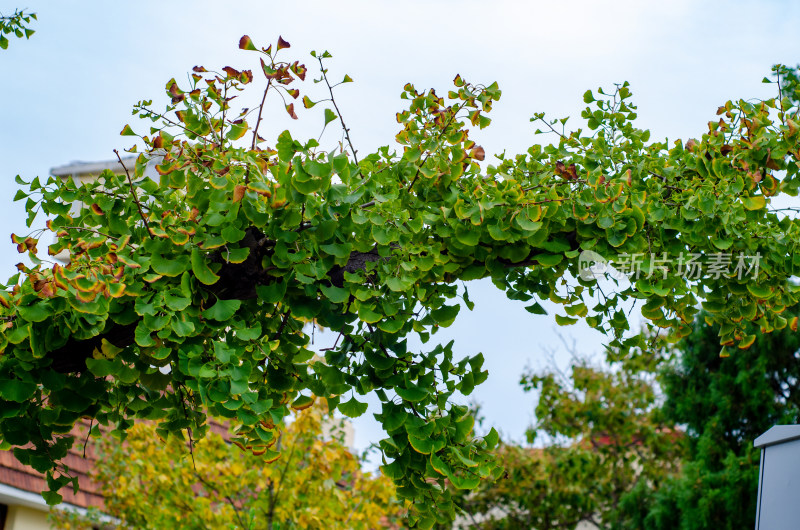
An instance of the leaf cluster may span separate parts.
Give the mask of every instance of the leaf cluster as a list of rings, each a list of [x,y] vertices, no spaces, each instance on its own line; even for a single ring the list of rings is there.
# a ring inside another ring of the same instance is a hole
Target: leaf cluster
[[[33,20],[37,20],[37,14],[23,10],[15,10],[13,14],[5,16],[0,15],[0,49],[6,50],[9,45],[9,40],[6,35],[12,34],[15,38],[22,38],[29,39],[35,32],[35,30],[30,29],[29,26]]]

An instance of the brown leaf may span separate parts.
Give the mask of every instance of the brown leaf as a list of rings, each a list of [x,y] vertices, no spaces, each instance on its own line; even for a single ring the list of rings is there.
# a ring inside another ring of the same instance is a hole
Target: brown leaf
[[[236,203],[240,201],[244,196],[247,188],[243,185],[236,185],[234,189],[233,198],[233,203]]]
[[[229,77],[235,78],[239,78],[241,74],[241,72],[232,67],[228,66],[227,66],[223,68],[223,70]]]
[[[185,98],[183,91],[180,90],[177,84],[173,78],[167,85],[167,89],[168,93],[172,96],[171,102],[175,104],[181,101]]]
[[[279,37],[276,50],[276,51],[284,48],[288,48],[291,46],[289,42],[285,41],[280,35]]]
[[[27,250],[28,251],[33,252],[35,255],[37,252],[37,246],[38,240],[31,237],[29,237],[24,240],[24,245]]]
[[[720,149],[720,153],[724,156],[725,156],[734,150],[733,147],[728,144],[724,144]]]
[[[304,64],[299,64],[299,61],[295,61],[290,67],[290,68],[301,80],[305,80],[307,69]]]
[[[247,35],[243,35],[240,39],[239,44],[239,49],[247,50],[256,51],[257,49],[253,43],[251,38]]]
[[[200,66],[194,66],[192,70],[197,73],[200,73],[207,72],[207,71],[204,67]]]
[[[788,129],[788,134],[790,137],[795,135],[798,131],[800,127],[797,122],[791,119],[787,119],[786,121],[786,125]]]
[[[294,108],[294,104],[292,103],[286,106],[287,113],[293,118],[291,119],[298,119],[297,115],[295,113]]]
[[[52,281],[46,281],[44,285],[39,289],[37,291],[40,297],[45,298],[51,298],[56,295],[54,285]]]
[[[261,62],[262,70],[267,78],[271,80],[276,80],[280,79],[281,74],[279,69],[274,71],[271,73],[269,72],[273,69],[266,64],[262,58],[260,61]]]
[[[577,180],[578,178],[576,166],[574,163],[569,166],[568,175],[569,173],[569,180]]]
[[[780,166],[776,163],[774,159],[772,159],[770,154],[768,154],[768,156],[765,166],[769,169],[775,170],[779,170]]]
[[[695,152],[695,149],[698,145],[697,141],[693,139],[691,139],[687,141],[685,145],[685,149],[691,152]]]
[[[485,151],[483,147],[479,146],[478,146],[473,149],[471,153],[471,157],[479,161],[483,161],[485,158]]]

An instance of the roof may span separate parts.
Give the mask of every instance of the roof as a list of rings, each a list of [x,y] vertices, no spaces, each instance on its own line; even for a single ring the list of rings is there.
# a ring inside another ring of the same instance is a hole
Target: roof
[[[74,161],[64,165],[54,167],[50,169],[50,174],[56,177],[67,178],[65,177],[97,176],[103,171],[107,169],[118,175],[125,174],[125,167],[132,173],[137,161],[138,156],[126,156],[121,158],[124,166],[116,159],[110,160],[89,162],[79,161]],[[144,171],[144,176],[158,180],[158,174],[155,169],[155,165],[161,162],[162,156],[157,153],[150,153],[148,162]]]
[[[77,175],[92,174],[96,175],[107,169],[119,174],[124,173],[124,169],[118,160],[108,160],[106,161],[87,162],[77,161],[73,161],[68,164],[52,168],[50,172],[53,176],[62,177]],[[136,156],[128,156],[121,159],[129,170],[135,165],[136,160]]]
[[[102,510],[104,506],[104,499],[100,486],[89,477],[89,472],[96,459],[92,443],[86,444],[86,457],[84,453],[83,442],[86,438],[89,427],[88,421],[82,421],[72,429],[71,434],[76,437],[75,443],[68,453],[63,462],[78,479],[80,490],[76,493],[69,487],[60,490],[64,502],[81,508],[96,507]],[[4,484],[13,488],[38,495],[47,488],[46,481],[44,475],[30,467],[19,463],[11,451],[0,451],[0,484]]]
[[[754,441],[754,447],[760,447],[764,448],[773,445],[784,443],[798,439],[800,439],[800,425],[776,425],[771,428],[760,436]]]

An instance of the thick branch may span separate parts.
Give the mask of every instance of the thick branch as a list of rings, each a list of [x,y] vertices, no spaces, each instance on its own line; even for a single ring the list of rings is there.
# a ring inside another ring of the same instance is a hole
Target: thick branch
[[[225,249],[220,249],[211,256],[212,262],[222,263],[222,267],[218,273],[220,279],[213,285],[206,287],[207,291],[224,300],[236,299],[245,300],[256,298],[256,286],[270,284],[271,277],[263,266],[263,258],[271,253],[274,243],[266,238],[263,233],[254,228],[249,228],[240,245],[250,249],[250,253],[244,262],[236,264],[225,261]],[[53,360],[52,369],[61,373],[82,372],[86,370],[85,360],[90,357],[95,348],[101,348],[103,338],[120,349],[134,344],[134,335],[138,320],[130,324],[124,325],[111,323],[109,328],[103,333],[90,339],[78,340],[70,338],[65,345],[48,353],[47,357]],[[331,284],[341,288],[345,282],[345,273],[353,273],[366,269],[367,263],[379,261],[381,257],[377,249],[366,252],[352,252],[346,265],[333,267],[328,274]],[[502,259],[498,260],[509,268],[526,267],[538,264],[535,256],[543,251],[535,249],[523,260],[518,262]],[[572,248],[578,248],[576,233],[571,232],[564,235]]]
[[[214,284],[205,289],[220,299],[232,299],[245,300],[257,297],[256,286],[269,284],[271,278],[262,266],[262,258],[270,253],[274,243],[270,241],[258,230],[252,228],[247,230],[245,238],[239,244],[250,248],[250,254],[244,262],[236,264],[225,261],[225,248],[216,252],[211,258],[212,262],[222,263],[222,267],[217,274],[221,278]],[[51,367],[54,371],[61,373],[71,373],[86,371],[86,359],[92,356],[93,350],[101,348],[103,338],[120,349],[134,344],[134,333],[139,320],[126,325],[111,323],[105,332],[89,339],[78,340],[71,338],[61,347],[47,353],[47,357],[53,360]],[[365,253],[353,251],[345,267],[334,267],[330,272],[331,283],[341,287],[344,283],[344,273],[363,270],[368,262],[376,261],[380,258],[376,250]]]

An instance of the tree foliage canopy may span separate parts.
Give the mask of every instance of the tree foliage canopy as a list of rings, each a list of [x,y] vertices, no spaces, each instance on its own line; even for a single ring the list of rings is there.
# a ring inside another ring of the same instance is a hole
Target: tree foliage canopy
[[[707,528],[734,529],[750,526],[756,518],[760,450],[752,446],[754,439],[774,425],[796,423],[800,417],[800,390],[797,384],[800,377],[800,336],[789,328],[767,335],[760,335],[752,347],[728,358],[720,358],[713,350],[718,329],[700,320],[691,334],[679,343],[676,360],[660,370],[665,399],[663,410],[667,418],[686,427],[687,454],[680,473],[659,484],[642,484],[625,502],[623,508],[627,525],[620,528],[657,530],[678,528],[688,530]],[[786,311],[793,316],[798,314],[796,306]]]
[[[488,277],[512,299],[528,300],[531,313],[543,313],[539,300],[549,299],[565,307],[555,320],[564,326],[583,319],[622,350],[647,346],[640,337],[622,338],[629,327],[623,301],[643,301],[642,313],[677,339],[686,335],[701,301],[719,332],[726,353],[754,342],[741,323],[752,320],[765,332],[791,325],[780,313],[797,299],[796,289],[785,281],[800,267],[798,224],[769,210],[772,196],[797,193],[800,138],[796,105],[779,90],[769,101],[727,101],[701,137],[684,143],[650,142],[650,133],[633,125],[636,114],[628,84],[584,94],[586,127],[568,132],[566,121],[534,117],[556,141],[482,165],[486,153],[470,139],[470,129],[490,125],[487,115],[502,93],[496,85],[474,85],[457,76],[446,96],[405,85],[396,146],[358,157],[333,94],[338,83],[330,83],[326,52],[313,54],[326,95],[320,102],[304,94],[308,69],[298,61],[283,59],[288,42],[260,49],[245,35],[238,46],[260,57],[255,70],[195,68],[186,83],[167,82],[168,106],[157,111],[150,100],[138,103],[133,111],[150,124],[143,132],[126,125],[121,134],[138,138],[139,159],[120,176],[106,171],[96,183],[33,179],[16,197],[27,201],[29,226],[40,213],[57,237],[49,253],[69,252],[70,264],[52,266],[36,257],[39,234],[12,235],[18,250],[29,258],[0,294],[0,435],[21,461],[47,473],[53,491],[71,482],[69,470],[57,464],[73,440],[65,435],[78,418],[86,415],[123,433],[135,417],[156,420],[163,438],[188,428],[202,438],[207,412],[238,423],[237,441],[274,459],[276,434],[287,411],[320,395],[347,417],[360,416],[368,407],[359,397],[374,392],[381,401],[383,472],[397,482],[399,495],[415,502],[410,523],[428,526],[453,516],[454,507],[444,481],[468,489],[500,471],[489,454],[498,441],[496,432],[474,439],[469,411],[449,399],[457,392],[466,395],[486,378],[482,353],[455,360],[452,343],[412,352],[406,338],[416,334],[424,342],[458,316],[457,296],[472,304],[458,282]],[[321,109],[325,125],[339,121],[344,139],[338,149],[324,150],[317,140],[300,140],[284,130],[270,147],[262,137],[267,98],[277,98],[293,119],[301,107]],[[639,255],[644,275],[608,294],[580,274],[579,254],[589,250],[606,259]],[[662,261],[689,254],[717,255],[722,252],[761,259],[755,275],[709,274],[694,278]],[[321,359],[310,349],[303,325],[311,320],[341,335]],[[263,88],[258,106],[240,110],[234,97],[258,84]],[[159,182],[143,176],[148,162],[156,164]]]

